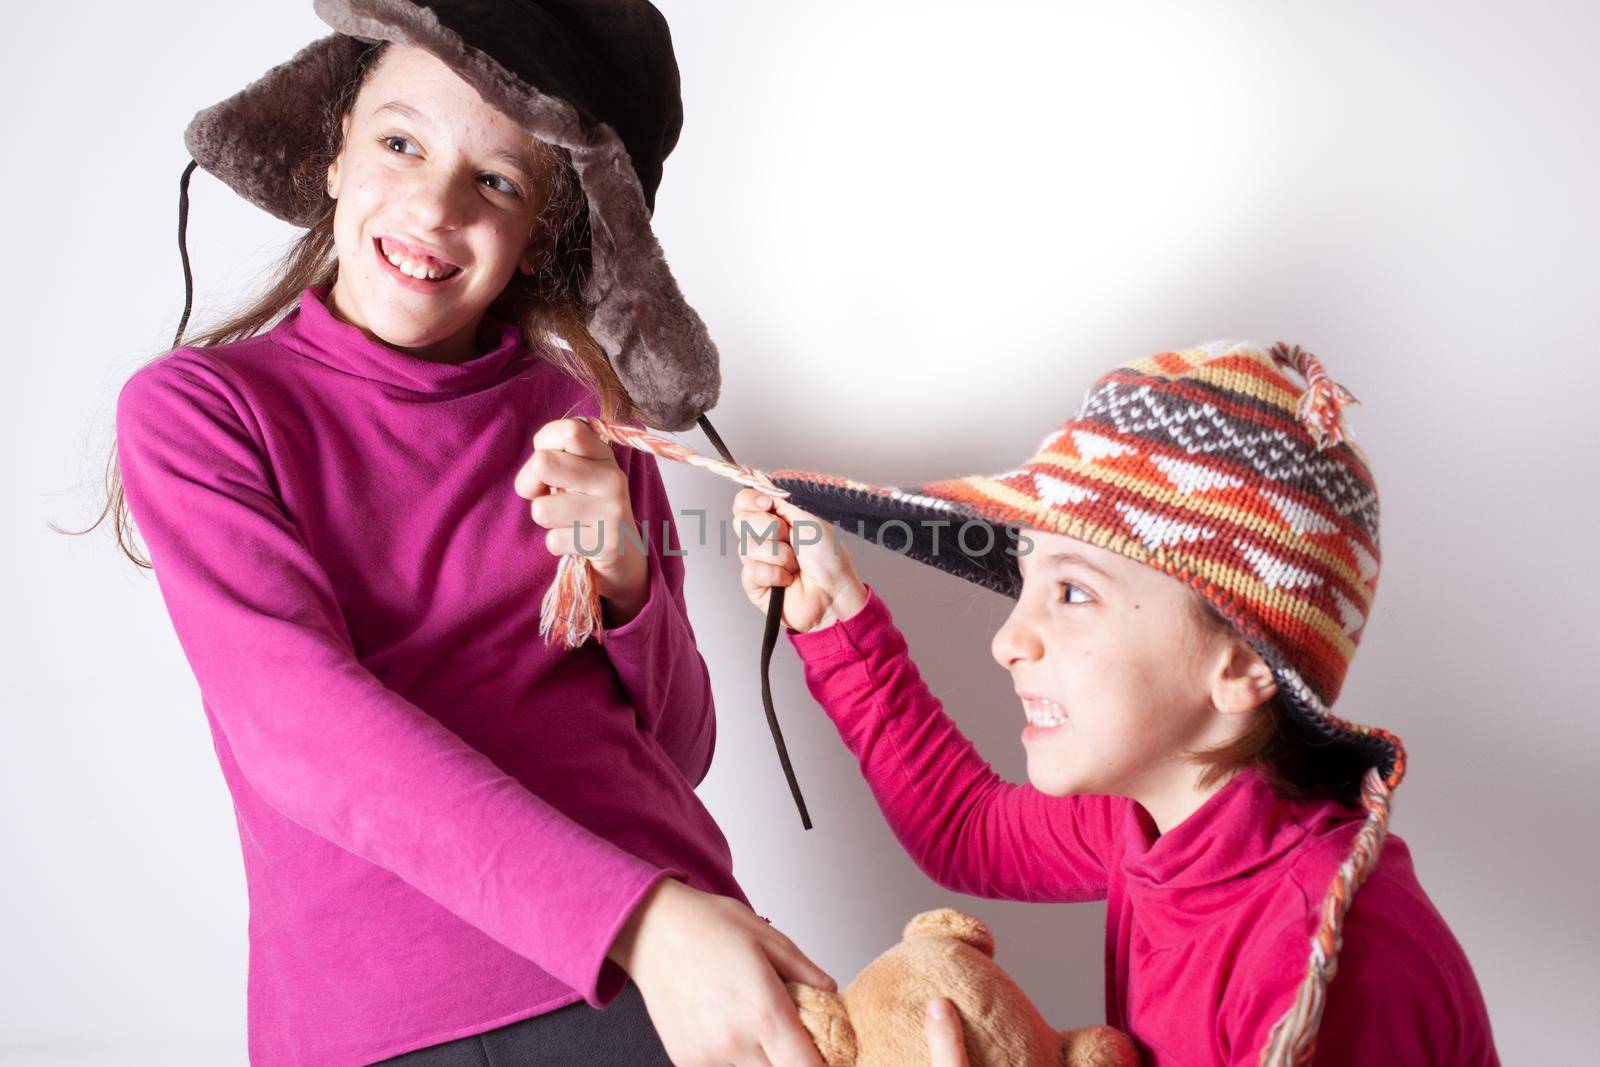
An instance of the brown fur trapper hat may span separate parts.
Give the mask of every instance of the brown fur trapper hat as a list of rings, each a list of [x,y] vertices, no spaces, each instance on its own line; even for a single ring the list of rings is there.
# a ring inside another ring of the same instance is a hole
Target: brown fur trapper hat
[[[314,0],[315,12],[337,32],[314,41],[234,95],[197,113],[183,134],[193,159],[186,170],[180,212],[181,252],[188,176],[197,164],[269,214],[299,226],[310,226],[324,194],[320,177],[307,182],[303,163],[320,156],[338,131],[328,107],[356,77],[363,52],[376,42],[391,41],[426,49],[447,64],[492,106],[518,121],[535,137],[569,152],[588,206],[590,264],[583,293],[584,316],[635,404],[651,423],[667,430],[688,429],[716,402],[720,384],[718,354],[699,315],[684,301],[649,223],[665,159],[677,142],[682,123],[679,73],[666,20],[647,0]]]

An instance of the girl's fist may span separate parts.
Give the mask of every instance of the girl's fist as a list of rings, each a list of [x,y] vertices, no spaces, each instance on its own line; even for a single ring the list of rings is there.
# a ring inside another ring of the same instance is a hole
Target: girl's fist
[[[791,504],[748,487],[740,491],[733,501],[734,535],[742,563],[741,584],[752,603],[765,613],[773,587],[785,587],[783,621],[797,632],[807,632],[853,616],[867,601],[867,591],[831,525]]]
[[[567,418],[548,422],[535,433],[532,454],[515,476],[515,492],[530,501],[531,517],[546,530],[545,544],[554,555],[577,554],[576,537],[582,536],[582,547],[595,572],[596,587],[605,604],[607,627],[617,627],[638,613],[648,595],[648,555],[639,546],[643,540],[632,513],[628,482],[610,444],[579,419]]]

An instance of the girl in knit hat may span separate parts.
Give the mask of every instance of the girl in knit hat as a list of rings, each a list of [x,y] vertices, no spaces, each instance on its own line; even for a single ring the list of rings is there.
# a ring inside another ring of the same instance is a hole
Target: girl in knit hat
[[[1107,900],[1106,1022],[1129,1033],[1151,1064],[1327,1064],[1492,1065],[1498,1062],[1481,993],[1462,949],[1418,882],[1406,844],[1388,831],[1391,798],[1406,769],[1400,738],[1331,711],[1371,608],[1379,574],[1378,496],[1366,458],[1346,430],[1341,409],[1353,399],[1301,348],[1219,342],[1130,362],[1099,378],[1076,414],[1047,434],[1029,460],[1006,472],[888,488],[806,471],[776,471],[735,497],[743,584],[757,606],[782,588],[788,637],[804,662],[807,684],[851,749],[894,832],[919,866],[944,887],[984,897],[1038,901]],[[822,519],[1017,599],[990,648],[1017,693],[1029,784],[1003,782],[945,714],[922,680],[890,612]],[[963,1064],[956,1023],[930,1015],[929,1035],[944,1064]]]

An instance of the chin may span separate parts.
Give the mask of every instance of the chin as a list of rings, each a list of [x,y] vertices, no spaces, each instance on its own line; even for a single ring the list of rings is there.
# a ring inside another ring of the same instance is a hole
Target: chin
[[[1078,793],[1083,791],[1079,776],[1058,765],[1054,765],[1054,761],[1038,759],[1030,754],[1027,761],[1027,776],[1031,785],[1040,792],[1047,795],[1060,797]]]
[[[420,347],[432,343],[449,334],[450,330],[442,327],[445,311],[450,310],[441,305],[431,309],[433,314],[428,314],[428,309],[409,306],[385,295],[371,301],[367,325],[369,329],[391,345],[406,348]]]

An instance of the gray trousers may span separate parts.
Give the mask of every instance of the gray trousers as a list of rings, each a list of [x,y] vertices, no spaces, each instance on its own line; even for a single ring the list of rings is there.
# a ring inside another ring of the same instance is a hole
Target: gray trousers
[[[670,1067],[671,1063],[650,1020],[636,985],[630,981],[605,1010],[597,1010],[582,1001],[475,1035],[408,1052],[379,1062],[397,1067],[570,1067]]]

